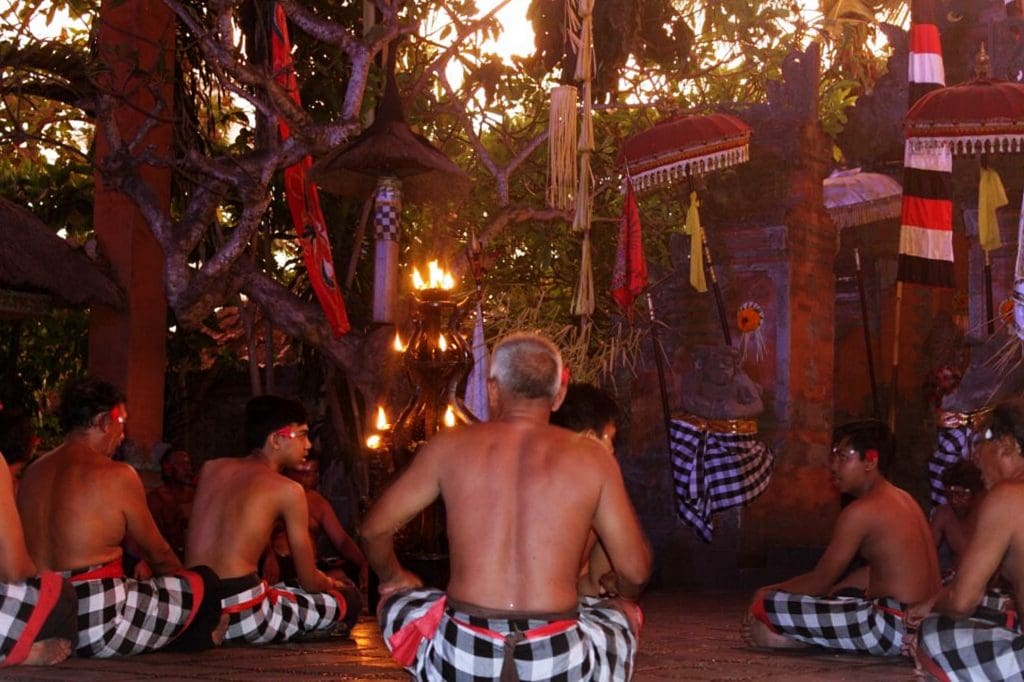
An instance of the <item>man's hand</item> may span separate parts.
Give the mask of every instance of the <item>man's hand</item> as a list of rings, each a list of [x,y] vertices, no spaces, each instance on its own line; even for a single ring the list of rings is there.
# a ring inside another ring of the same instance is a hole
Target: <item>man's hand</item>
[[[904,622],[907,629],[916,631],[925,616],[931,613],[940,592],[925,600],[912,605],[905,611]]]
[[[400,569],[391,579],[385,582],[381,582],[378,588],[381,602],[385,601],[389,596],[399,591],[418,588],[423,586],[422,580],[417,576],[411,572],[405,569]]]

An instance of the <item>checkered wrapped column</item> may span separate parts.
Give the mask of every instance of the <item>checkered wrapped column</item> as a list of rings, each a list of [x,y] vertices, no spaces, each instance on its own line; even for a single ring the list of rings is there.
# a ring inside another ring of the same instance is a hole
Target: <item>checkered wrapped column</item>
[[[397,281],[401,216],[401,181],[394,177],[383,177],[378,181],[375,197],[374,221],[375,237],[375,254],[373,316],[375,322],[392,323],[396,318],[397,296]]]
[[[677,512],[680,520],[692,527],[705,542],[711,542],[713,529],[712,516],[715,512],[746,504],[758,497],[767,488],[775,459],[772,451],[753,434],[739,433],[719,433],[678,418],[671,421],[671,456]]]

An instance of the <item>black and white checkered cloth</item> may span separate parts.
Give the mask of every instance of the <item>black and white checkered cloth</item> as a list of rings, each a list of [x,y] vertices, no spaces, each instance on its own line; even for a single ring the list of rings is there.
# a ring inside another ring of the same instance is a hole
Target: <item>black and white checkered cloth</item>
[[[959,619],[936,614],[925,617],[918,630],[917,656],[920,663],[930,674],[941,680],[971,682],[984,680],[997,681],[1021,681],[1024,676],[1024,635],[1014,612],[1003,612],[979,609],[972,617]]]
[[[347,606],[345,597],[339,592],[310,593],[303,590],[295,583],[278,583],[270,587],[255,574],[239,578],[222,580],[221,609],[230,616],[225,641],[242,641],[255,644],[286,641],[304,633],[335,628],[345,620]]]
[[[686,420],[672,419],[671,424],[671,456],[677,512],[679,519],[693,528],[702,540],[711,543],[713,527],[712,515],[716,512],[746,504],[755,499],[768,487],[775,458],[772,451],[752,434],[720,433],[699,428]]]
[[[893,599],[883,598],[869,600],[852,597],[815,597],[775,590],[766,592],[763,599],[753,606],[752,615],[780,634],[792,639],[828,649],[891,656],[900,655],[905,629],[903,617],[906,606]]]
[[[936,448],[933,452],[928,463],[928,473],[931,487],[930,498],[933,505],[937,507],[947,503],[944,486],[941,479],[942,475],[946,468],[959,461],[970,457],[970,447],[973,431],[969,424],[961,427],[951,428],[939,428],[937,434]]]
[[[184,571],[177,575],[163,576],[141,581],[121,576],[87,579],[88,574],[100,572],[113,573],[105,570],[114,564],[62,572],[63,576],[73,584],[78,600],[78,638],[75,655],[102,658],[137,654],[160,649],[182,634],[193,620],[206,589],[202,579],[196,572]]]
[[[425,588],[398,593],[380,606],[379,616],[384,640],[394,657],[419,681],[468,681],[508,679],[501,674],[507,661],[515,667],[515,678],[524,682],[547,680],[566,682],[595,680],[620,682],[631,679],[638,640],[630,628],[627,618],[619,609],[600,599],[582,598],[576,619],[550,620],[537,618],[507,619],[473,615],[448,607],[440,590]]]
[[[45,573],[40,576],[14,583],[0,583],[0,667],[16,665],[24,661],[48,617],[62,595],[62,587],[63,579],[57,573]]]

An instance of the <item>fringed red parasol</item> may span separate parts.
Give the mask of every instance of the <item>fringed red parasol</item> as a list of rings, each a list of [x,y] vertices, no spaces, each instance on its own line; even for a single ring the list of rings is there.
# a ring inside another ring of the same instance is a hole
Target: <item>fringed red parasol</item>
[[[750,127],[745,123],[732,115],[718,113],[705,115],[687,115],[659,123],[647,130],[625,140],[622,157],[637,191],[670,185],[693,174],[699,174],[743,163],[749,159]]]

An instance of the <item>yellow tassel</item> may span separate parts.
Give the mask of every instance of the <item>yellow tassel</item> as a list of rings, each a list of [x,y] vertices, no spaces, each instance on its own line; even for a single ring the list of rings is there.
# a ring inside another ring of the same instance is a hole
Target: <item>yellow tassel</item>
[[[998,174],[993,168],[981,168],[978,195],[978,233],[980,245],[986,252],[998,248],[1002,245],[997,218],[997,208],[1006,205],[1008,201],[1004,187]]]
[[[707,291],[703,260],[702,228],[700,224],[698,209],[699,203],[696,192],[692,191],[690,195],[690,201],[686,216],[685,233],[691,236],[690,275],[690,282],[694,289],[702,293]]]
[[[582,245],[580,279],[574,296],[572,309],[575,316],[591,316],[595,309],[595,299],[591,259],[590,234],[589,230],[584,233]]]
[[[577,121],[576,104],[577,89],[573,86],[561,85],[552,89],[549,123],[549,179],[547,195],[547,202],[550,207],[564,210],[572,208],[572,194],[577,180],[576,173],[576,153],[577,149],[576,130]]]

